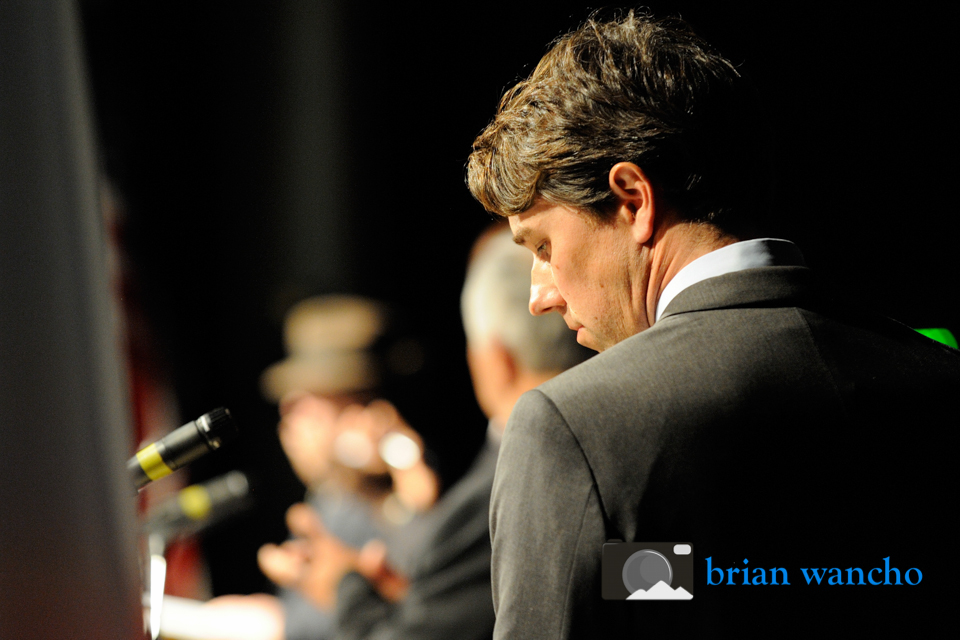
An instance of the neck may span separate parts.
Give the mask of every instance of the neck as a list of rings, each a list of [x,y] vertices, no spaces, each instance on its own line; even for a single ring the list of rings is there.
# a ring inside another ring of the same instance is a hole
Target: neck
[[[682,222],[669,221],[659,227],[652,242],[643,249],[648,252],[649,275],[645,299],[645,310],[648,326],[652,326],[655,320],[657,303],[664,289],[680,270],[701,256],[741,240],[708,223]]]

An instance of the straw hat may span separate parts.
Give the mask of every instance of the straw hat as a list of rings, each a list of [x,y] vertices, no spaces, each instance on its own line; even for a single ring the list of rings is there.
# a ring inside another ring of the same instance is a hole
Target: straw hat
[[[370,349],[386,329],[386,314],[383,306],[371,300],[357,296],[335,295],[308,298],[295,305],[285,317],[283,332],[287,358],[267,368],[260,377],[261,389],[265,398],[275,402],[291,391],[304,391],[322,395],[343,395],[371,389],[378,385],[380,376],[378,359]]]

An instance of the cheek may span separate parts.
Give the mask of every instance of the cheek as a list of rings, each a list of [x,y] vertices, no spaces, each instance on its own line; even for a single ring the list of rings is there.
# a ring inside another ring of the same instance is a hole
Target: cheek
[[[589,262],[578,259],[574,256],[566,260],[560,261],[551,264],[554,280],[558,289],[579,293],[582,297],[584,293],[603,285],[603,281],[594,273]]]
[[[558,292],[563,299],[567,307],[575,314],[586,314],[590,316],[597,316],[598,301],[603,295],[603,285],[588,278],[581,272],[566,264],[554,270],[554,281]]]

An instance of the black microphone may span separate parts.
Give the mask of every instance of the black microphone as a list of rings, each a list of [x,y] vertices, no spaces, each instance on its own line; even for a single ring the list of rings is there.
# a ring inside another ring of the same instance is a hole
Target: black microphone
[[[246,475],[239,471],[233,471],[200,484],[196,484],[186,487],[151,510],[144,525],[145,534],[158,535],[167,541],[198,533],[244,510],[250,504],[250,483]]]
[[[128,461],[127,466],[138,491],[152,481],[163,477],[182,467],[209,452],[217,449],[225,442],[233,438],[237,433],[237,428],[227,408],[218,408],[178,428],[156,442],[142,449]]]

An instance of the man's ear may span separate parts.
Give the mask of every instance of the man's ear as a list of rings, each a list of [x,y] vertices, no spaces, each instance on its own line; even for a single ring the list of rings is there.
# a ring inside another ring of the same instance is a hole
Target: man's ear
[[[508,348],[504,346],[499,339],[493,338],[489,346],[491,350],[491,358],[497,370],[498,379],[501,385],[505,387],[515,383],[518,373],[516,360]]]
[[[468,363],[476,397],[481,408],[489,418],[500,418],[505,397],[509,397],[518,375],[517,364],[507,348],[499,340],[492,338],[479,347],[468,347]]]
[[[640,167],[633,163],[627,162],[620,162],[613,166],[609,173],[609,185],[611,190],[618,199],[617,216],[623,216],[625,221],[631,226],[634,238],[638,243],[643,244],[647,242],[653,237],[655,217],[654,187]]]

